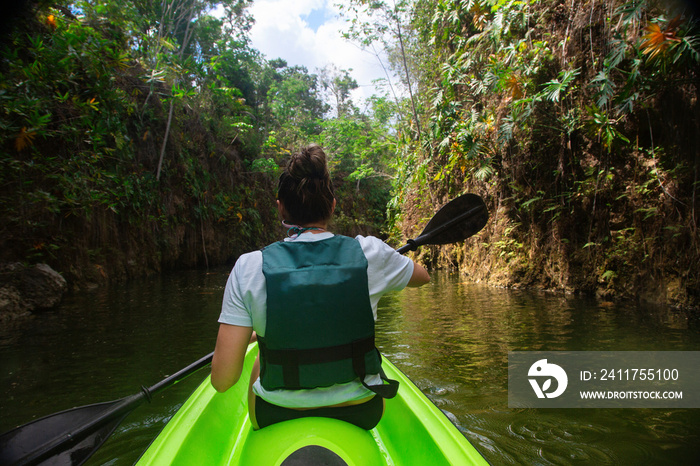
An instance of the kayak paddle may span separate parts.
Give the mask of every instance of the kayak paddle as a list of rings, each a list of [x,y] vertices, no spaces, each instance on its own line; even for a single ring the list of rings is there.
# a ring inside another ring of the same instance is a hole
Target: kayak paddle
[[[150,402],[152,395],[171,385],[180,381],[211,362],[214,353],[212,353],[148,388],[142,387],[141,392],[118,400],[77,407],[49,415],[16,428],[0,436],[0,464],[4,466],[17,465],[34,465],[46,462],[53,465],[80,465],[90,457],[104,442],[127,415],[146,400]]]
[[[397,249],[400,254],[415,250],[421,245],[438,245],[452,243],[464,240],[477,233],[486,225],[489,215],[484,201],[476,194],[469,193],[460,196],[451,201],[440,209],[432,218],[417,238],[408,240],[407,244]]]
[[[0,465],[35,465],[44,462],[54,465],[79,465],[86,461],[104,442],[127,415],[146,400],[150,401],[152,395],[181,380],[210,363],[213,356],[211,353],[149,388],[142,387],[142,392],[118,400],[73,408],[41,418],[19,427],[0,436]],[[414,250],[423,245],[440,245],[464,240],[477,233],[485,226],[489,217],[485,204],[479,196],[474,194],[464,194],[445,205],[435,214],[417,238],[408,240],[407,244],[396,250],[402,254]]]

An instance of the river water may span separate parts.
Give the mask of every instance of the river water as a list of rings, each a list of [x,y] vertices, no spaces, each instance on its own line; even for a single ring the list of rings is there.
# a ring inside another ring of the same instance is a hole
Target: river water
[[[700,324],[674,311],[600,302],[578,298],[500,289],[466,283],[458,276],[436,272],[430,285],[385,296],[380,303],[377,343],[383,353],[411,378],[422,391],[446,413],[476,448],[494,465],[641,464],[647,465],[700,464],[700,417],[695,409],[509,409],[507,402],[508,351],[610,351],[700,351]],[[150,386],[212,351],[218,326],[216,322],[228,270],[189,271],[68,296],[57,310],[0,331],[0,428],[2,432],[36,418],[76,406],[117,399],[138,392],[141,385]],[[132,465],[181,404],[207,374],[204,370],[154,396],[152,403],[141,406],[128,417],[88,464]]]

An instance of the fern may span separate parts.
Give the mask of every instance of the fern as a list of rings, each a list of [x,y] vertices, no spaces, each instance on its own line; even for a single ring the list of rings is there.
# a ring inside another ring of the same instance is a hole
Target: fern
[[[599,107],[606,107],[610,102],[614,96],[615,83],[610,79],[609,70],[606,69],[599,72],[591,81],[591,85],[598,88],[598,89],[595,95],[596,99],[596,105]]]
[[[558,103],[562,95],[566,93],[571,83],[580,73],[580,68],[573,70],[560,71],[557,79],[545,83],[545,87],[543,92],[546,99]]]

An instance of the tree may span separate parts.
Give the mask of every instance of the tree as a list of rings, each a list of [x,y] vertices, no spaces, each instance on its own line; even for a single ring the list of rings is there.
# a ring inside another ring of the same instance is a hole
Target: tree
[[[319,78],[323,89],[334,107],[334,112],[337,117],[343,116],[349,113],[354,109],[354,105],[350,96],[351,91],[359,87],[356,80],[351,77],[348,70],[340,70],[334,65],[328,65],[321,70]]]
[[[409,0],[374,1],[358,0],[350,0],[346,3],[337,5],[354,17],[350,18],[350,30],[345,36],[358,41],[364,46],[371,46],[378,41],[390,56],[395,52],[398,58],[394,68],[398,70],[408,93],[414,122],[411,126],[417,140],[421,140],[421,126],[416,99],[414,95],[413,82],[407,56],[406,31],[405,25],[408,21],[407,15],[410,15],[411,4]],[[378,54],[374,55],[379,59]]]
[[[169,108],[157,166],[156,178],[160,179],[164,158],[172,124],[175,101],[178,97],[193,95],[191,91],[180,89],[179,84],[187,85],[195,80],[195,70],[210,58],[227,47],[229,38],[241,39],[250,28],[252,20],[246,13],[246,7],[250,5],[250,0],[137,0],[132,3],[138,14],[134,20],[140,31],[136,40],[143,65],[149,71],[147,81],[151,87],[144,104],[145,109],[157,86],[170,82],[172,91],[169,97]],[[91,3],[84,2],[85,10],[98,13],[109,12],[112,17],[119,14],[119,6],[114,2],[103,0],[97,0]],[[226,20],[222,21],[207,15],[217,5],[223,7]],[[227,31],[226,35],[222,35],[222,30]]]
[[[310,137],[319,135],[321,131],[320,121],[329,108],[321,99],[318,87],[317,75],[309,74],[305,67],[299,66],[288,67],[284,66],[274,74],[274,80],[268,92],[268,101],[282,140],[293,146],[297,146],[309,142]],[[278,62],[273,63],[277,65],[282,65]]]
[[[330,165],[339,202],[336,224],[346,234],[372,233],[377,235],[384,228],[386,219],[386,206],[390,197],[392,176],[390,165],[394,152],[395,142],[392,137],[391,120],[391,106],[387,99],[374,96],[369,99],[369,111],[364,114],[357,110],[324,120],[320,141],[329,155]]]

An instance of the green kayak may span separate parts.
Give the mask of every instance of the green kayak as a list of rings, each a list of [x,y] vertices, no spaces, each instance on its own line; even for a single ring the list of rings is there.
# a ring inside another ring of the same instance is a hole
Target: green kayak
[[[375,429],[367,431],[342,421],[324,418],[309,418],[287,421],[254,431],[247,415],[247,403],[248,377],[242,377],[239,382],[225,393],[218,393],[212,388],[208,377],[198,388],[170,421],[140,459],[137,465],[230,465],[283,466],[319,464],[368,466],[377,465],[479,465],[488,463],[438,408],[404,375],[385,358],[383,366],[388,377],[400,381],[400,387],[397,397],[386,401],[386,409],[381,421]],[[243,374],[249,374],[257,352],[257,345],[253,344],[248,349]]]

